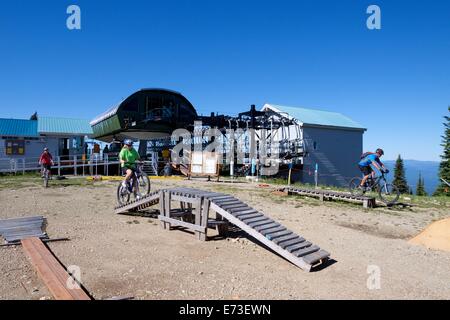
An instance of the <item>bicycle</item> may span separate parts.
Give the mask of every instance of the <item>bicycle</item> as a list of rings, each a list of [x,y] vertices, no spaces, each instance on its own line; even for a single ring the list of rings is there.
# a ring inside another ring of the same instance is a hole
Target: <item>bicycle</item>
[[[47,188],[48,188],[48,182],[50,178],[50,172],[48,168],[44,166],[42,172],[42,176],[44,180],[44,187]]]
[[[385,172],[381,172],[381,175],[374,178],[370,176],[366,181],[362,189],[360,186],[362,179],[361,177],[355,177],[350,181],[349,188],[351,194],[355,196],[360,196],[369,194],[369,196],[371,192],[376,192],[378,195],[381,201],[388,205],[392,205],[396,203],[400,196],[400,192],[396,186],[386,181]]]
[[[117,189],[117,199],[119,204],[122,205],[129,203],[131,194],[133,194],[135,199],[137,200],[141,197],[146,195],[150,193],[151,186],[149,177],[143,170],[143,164],[144,163],[140,162],[136,164],[136,169],[128,182],[127,186],[124,187],[121,181]]]

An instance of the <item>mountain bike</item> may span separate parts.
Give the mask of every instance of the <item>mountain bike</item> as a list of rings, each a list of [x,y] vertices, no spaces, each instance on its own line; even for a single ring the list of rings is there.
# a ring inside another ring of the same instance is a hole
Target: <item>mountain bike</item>
[[[121,181],[117,189],[117,200],[120,205],[124,205],[130,202],[130,198],[132,194],[136,200],[150,193],[151,186],[149,177],[143,170],[143,162],[136,162],[136,169],[131,177],[128,182],[126,187],[123,186]]]
[[[48,186],[48,182],[50,178],[50,172],[48,168],[44,166],[42,172],[42,176],[44,180],[44,187],[47,188]]]
[[[349,186],[350,193],[355,196],[360,196],[364,195],[369,196],[373,194],[373,196],[378,195],[381,201],[388,205],[392,205],[396,203],[400,196],[400,192],[396,186],[386,181],[385,172],[382,172],[380,176],[374,177],[374,178],[370,176],[365,182],[364,186],[360,187],[362,179],[361,177],[356,177],[351,180]]]

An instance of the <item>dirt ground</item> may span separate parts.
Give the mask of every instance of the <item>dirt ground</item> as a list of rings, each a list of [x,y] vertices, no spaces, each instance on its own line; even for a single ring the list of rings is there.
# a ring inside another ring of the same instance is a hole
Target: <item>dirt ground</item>
[[[175,180],[152,180],[152,190],[174,186],[187,186],[229,193],[248,203],[329,252],[334,262],[313,272],[305,272],[256,243],[241,232],[233,232],[228,239],[216,239],[204,242],[196,240],[191,233],[178,230],[162,230],[157,219],[150,216],[114,215],[116,182],[98,182],[93,186],[73,186],[44,188],[36,186],[0,190],[0,219],[23,216],[44,215],[48,222],[47,231],[50,237],[70,237],[70,241],[49,243],[49,247],[66,266],[75,265],[80,267],[82,282],[95,299],[128,295],[138,299],[398,299],[450,299],[450,253],[426,249],[406,242],[431,222],[450,215],[448,208],[443,208],[390,210],[381,208],[369,210],[357,205],[332,202],[320,202],[314,199],[272,194],[273,187],[259,187],[255,184]],[[50,299],[50,294],[32,268],[20,247],[0,248],[0,299]],[[380,268],[380,289],[368,289],[369,273],[373,265]]]

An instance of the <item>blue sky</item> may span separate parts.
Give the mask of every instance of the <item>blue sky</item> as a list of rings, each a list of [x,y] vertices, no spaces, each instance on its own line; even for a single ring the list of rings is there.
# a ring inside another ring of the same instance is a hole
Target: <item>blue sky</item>
[[[49,0],[45,1],[10,1],[3,3],[0,9],[0,117],[28,118],[36,109],[38,114],[91,119],[138,89],[145,87],[164,87],[182,92],[194,105],[199,113],[208,114],[213,111],[232,115],[247,110],[250,104],[261,106],[265,103],[307,107],[344,113],[369,128],[364,137],[364,148],[368,150],[381,146],[386,150],[386,159],[394,159],[399,153],[406,159],[439,160],[441,135],[443,131],[442,120],[450,103],[450,1],[365,1],[361,0],[327,1],[202,0],[190,1],[123,1]],[[381,7],[382,30],[366,29],[366,9],[372,3]],[[81,7],[81,30],[67,30],[66,25],[66,9],[72,3]]]

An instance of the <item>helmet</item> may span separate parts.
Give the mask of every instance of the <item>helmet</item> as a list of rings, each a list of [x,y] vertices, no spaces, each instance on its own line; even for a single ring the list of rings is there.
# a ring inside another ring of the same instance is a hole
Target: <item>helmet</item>
[[[381,155],[384,155],[384,153],[383,149],[379,148],[376,150],[376,154],[377,153]]]
[[[125,139],[124,142],[125,145],[131,146],[133,143],[131,139]]]
[[[46,147],[45,146],[44,151],[48,151],[48,148]]]

